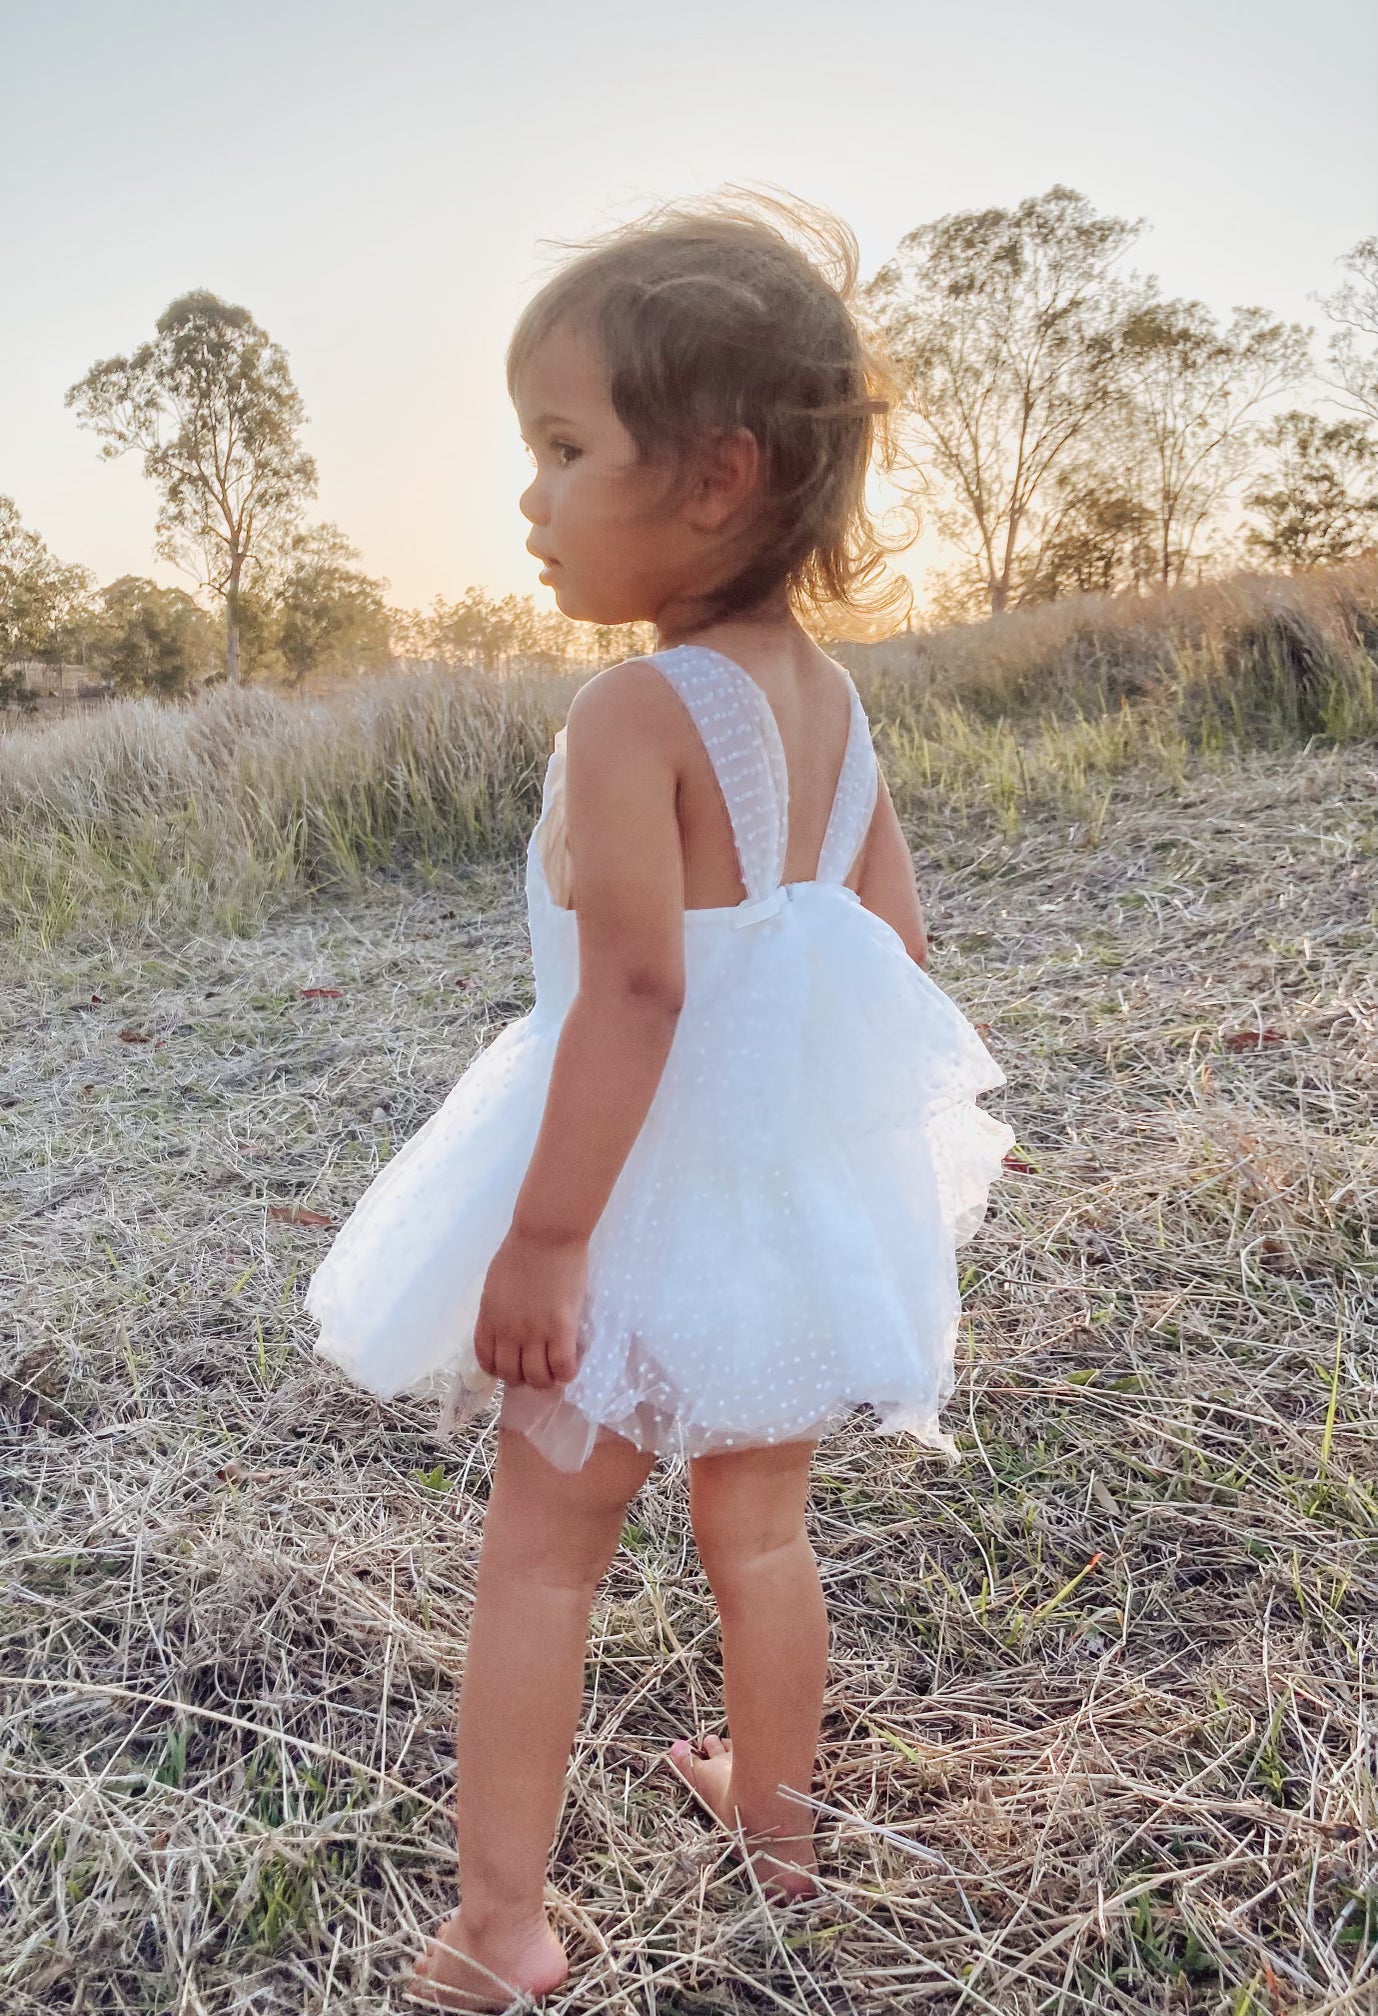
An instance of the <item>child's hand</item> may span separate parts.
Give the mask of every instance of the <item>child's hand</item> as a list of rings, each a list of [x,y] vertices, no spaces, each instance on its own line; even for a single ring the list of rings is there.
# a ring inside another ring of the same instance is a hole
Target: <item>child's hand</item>
[[[588,1243],[585,1239],[545,1240],[510,1229],[488,1268],[473,1335],[478,1362],[484,1371],[509,1383],[544,1388],[568,1382],[577,1368],[577,1332],[588,1276]]]

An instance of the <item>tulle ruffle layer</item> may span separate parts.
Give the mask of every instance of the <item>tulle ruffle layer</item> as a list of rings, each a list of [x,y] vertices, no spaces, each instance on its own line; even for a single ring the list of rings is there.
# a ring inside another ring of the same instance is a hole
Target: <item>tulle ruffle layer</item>
[[[593,1236],[576,1375],[561,1391],[507,1387],[501,1414],[564,1469],[581,1468],[602,1426],[645,1448],[691,1455],[821,1435],[861,1405],[874,1409],[877,1428],[952,1452],[937,1417],[951,1390],[960,1307],[955,1251],[979,1227],[1013,1132],[974,1102],[1005,1078],[969,1021],[907,954],[897,935],[839,884],[793,884],[777,912],[738,929],[720,913],[686,931],[686,1003],[656,1096]],[[573,970],[560,913],[532,916],[539,1005],[481,1053],[436,1114],[378,1174],[311,1282],[306,1305],[322,1326],[316,1349],[376,1394],[444,1392],[446,1429],[484,1409],[496,1387],[473,1358],[472,1332],[487,1266],[505,1233],[539,1127]]]

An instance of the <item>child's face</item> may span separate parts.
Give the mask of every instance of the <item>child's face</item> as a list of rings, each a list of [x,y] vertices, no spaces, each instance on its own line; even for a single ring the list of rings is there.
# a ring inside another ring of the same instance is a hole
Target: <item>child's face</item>
[[[533,478],[519,503],[532,528],[526,549],[547,563],[539,577],[553,587],[560,611],[573,619],[600,624],[653,620],[702,576],[713,535],[701,512],[660,509],[668,471],[638,462],[636,446],[611,405],[601,358],[594,344],[570,328],[555,327],[527,361],[515,401],[522,436],[536,463]]]

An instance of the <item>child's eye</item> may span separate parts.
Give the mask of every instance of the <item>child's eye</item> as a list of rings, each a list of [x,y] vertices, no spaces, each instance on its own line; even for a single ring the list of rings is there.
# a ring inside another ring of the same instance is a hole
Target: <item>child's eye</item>
[[[571,465],[564,459],[567,451],[570,457],[577,458],[581,452],[572,444],[565,442],[552,442],[551,446],[560,459],[560,466],[567,467]],[[522,450],[529,462],[535,465],[539,464],[537,454],[530,444],[522,442]]]

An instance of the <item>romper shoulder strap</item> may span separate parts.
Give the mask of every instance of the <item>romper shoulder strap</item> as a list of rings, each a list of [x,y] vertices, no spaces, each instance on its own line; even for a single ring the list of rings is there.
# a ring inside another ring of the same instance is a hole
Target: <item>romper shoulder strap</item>
[[[714,770],[731,822],[739,867],[748,900],[773,892],[780,882],[787,842],[788,776],[769,704],[758,685],[732,661],[705,647],[685,644],[650,656],[680,697],[698,733]]]
[[[819,881],[845,882],[870,827],[879,791],[878,764],[863,703],[848,672],[847,676],[851,706],[851,719],[843,761],[816,872]]]

